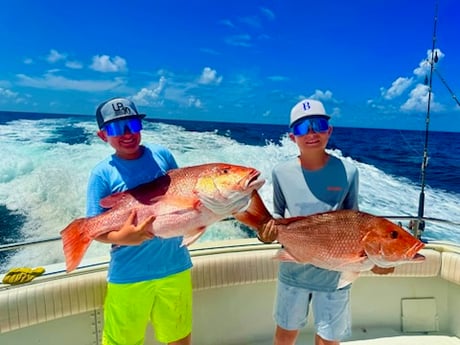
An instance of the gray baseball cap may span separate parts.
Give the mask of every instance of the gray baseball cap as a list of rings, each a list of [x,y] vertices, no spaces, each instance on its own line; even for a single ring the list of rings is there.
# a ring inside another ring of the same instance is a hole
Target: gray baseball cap
[[[143,118],[147,115],[139,113],[134,103],[126,98],[113,98],[102,103],[98,107],[96,111],[96,118],[99,128],[102,129],[106,123],[116,120],[120,119],[134,117]]]

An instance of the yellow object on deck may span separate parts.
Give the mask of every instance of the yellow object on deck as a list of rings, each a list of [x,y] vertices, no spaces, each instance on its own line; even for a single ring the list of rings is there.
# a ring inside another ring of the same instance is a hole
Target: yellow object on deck
[[[8,271],[3,278],[2,281],[5,284],[9,284],[13,285],[25,283],[32,281],[35,277],[39,276],[45,272],[45,269],[42,267],[38,267],[33,269],[26,267],[19,268],[13,268]]]

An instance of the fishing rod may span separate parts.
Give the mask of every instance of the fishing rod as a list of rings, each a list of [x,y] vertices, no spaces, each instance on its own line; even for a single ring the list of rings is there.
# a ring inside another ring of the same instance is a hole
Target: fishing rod
[[[428,162],[428,142],[429,128],[432,93],[433,72],[437,75],[452,97],[459,107],[460,105],[460,101],[435,66],[439,59],[436,50],[436,43],[438,12],[438,1],[435,2],[434,20],[432,42],[431,59],[429,60],[430,70],[429,79],[425,76],[425,85],[428,85],[428,95],[427,110],[425,124],[425,139],[423,157],[421,172],[421,190],[419,198],[418,215],[417,219],[414,223],[411,228],[413,231],[415,236],[419,238],[425,227],[424,207],[425,195],[424,191],[426,183],[426,170]]]
[[[418,212],[418,216],[413,225],[414,237],[420,238],[425,227],[425,223],[423,219],[424,213],[425,194],[426,176],[426,170],[428,162],[428,152],[429,130],[430,116],[432,93],[432,83],[433,79],[434,65],[438,60],[436,49],[436,36],[437,28],[438,8],[438,4],[436,0],[435,7],[432,41],[432,46],[430,64],[430,72],[428,82],[428,92],[427,111],[425,121],[425,139],[423,153],[423,158],[421,170],[421,189],[419,197]]]

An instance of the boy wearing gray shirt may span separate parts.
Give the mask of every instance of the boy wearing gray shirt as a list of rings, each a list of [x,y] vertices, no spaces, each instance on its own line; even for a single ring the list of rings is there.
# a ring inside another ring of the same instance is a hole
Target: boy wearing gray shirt
[[[330,116],[326,114],[323,104],[317,100],[305,99],[292,108],[290,116],[290,138],[299,147],[300,155],[294,159],[278,164],[273,170],[273,196],[275,217],[307,216],[316,213],[344,209],[358,209],[358,192],[359,176],[357,168],[349,162],[330,155],[325,151],[333,128],[329,124]],[[336,345],[351,332],[350,285],[338,289],[341,272],[323,269],[309,264],[300,264],[293,262],[280,262],[274,313],[276,324],[274,345],[294,345],[300,331],[306,324],[310,303],[313,310],[315,326],[315,345]],[[277,233],[272,221],[268,221],[259,231],[259,239],[264,242],[271,242],[276,239]],[[381,271],[376,273],[387,274]]]

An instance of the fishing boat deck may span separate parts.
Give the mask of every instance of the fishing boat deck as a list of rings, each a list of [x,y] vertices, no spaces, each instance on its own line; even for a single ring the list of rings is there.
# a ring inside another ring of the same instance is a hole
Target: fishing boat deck
[[[351,338],[343,343],[349,345],[406,345],[445,344],[460,345],[460,252],[460,248],[431,245],[421,253],[426,256],[426,262],[399,266],[392,275],[378,276],[366,271],[352,286],[353,333]],[[277,272],[277,261],[272,259],[279,245],[263,245],[254,240],[230,241],[221,247],[206,248],[206,246],[191,248],[193,262],[194,306],[193,343],[203,345],[265,345],[272,344],[274,325],[272,314]],[[55,345],[65,343],[69,345],[99,344],[103,320],[102,304],[105,296],[107,263],[102,260],[87,260],[84,266],[69,274],[64,271],[62,265],[56,270],[47,266],[47,272],[30,283],[18,286],[0,285],[0,343],[9,345],[36,344]],[[313,345],[313,330],[309,319],[308,325],[300,336],[298,344]],[[148,327],[145,345],[158,345],[153,336],[152,329]],[[405,301],[409,302],[409,308],[405,307]]]

